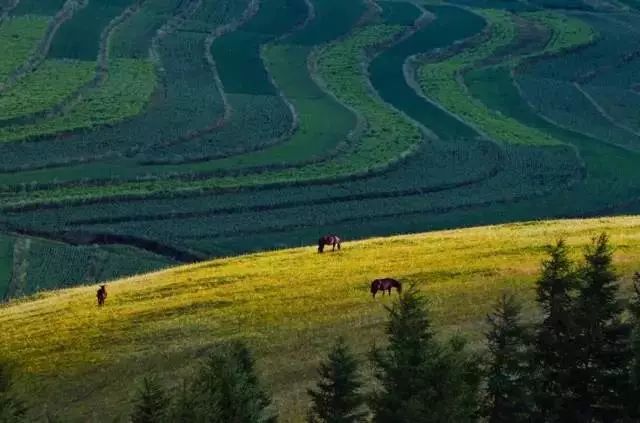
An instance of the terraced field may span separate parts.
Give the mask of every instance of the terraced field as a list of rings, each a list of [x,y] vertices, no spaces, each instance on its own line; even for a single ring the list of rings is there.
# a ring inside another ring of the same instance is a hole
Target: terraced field
[[[346,239],[516,220],[640,212],[640,16],[631,2],[461,0],[439,5],[418,1],[352,0],[87,0],[22,0],[0,4],[0,45],[4,53],[0,59],[0,241],[0,297],[7,298],[51,287],[133,274],[174,263],[313,242],[323,232],[338,232]]]

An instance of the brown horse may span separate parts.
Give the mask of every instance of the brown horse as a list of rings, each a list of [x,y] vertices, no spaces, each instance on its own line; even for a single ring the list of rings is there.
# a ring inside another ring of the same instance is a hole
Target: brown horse
[[[392,288],[396,288],[397,292],[400,293],[402,292],[402,284],[398,281],[394,279],[388,278],[384,278],[382,279],[378,279],[374,280],[371,284],[371,292],[373,297],[375,298],[377,292],[381,290],[383,294],[386,290],[390,296]]]
[[[341,248],[341,240],[338,236],[334,235],[327,235],[322,237],[318,240],[318,251],[319,253],[323,253],[325,245],[332,245],[332,251],[336,251],[336,246],[339,251]]]
[[[103,306],[107,297],[106,285],[100,285],[100,287],[97,291],[96,297],[97,295],[98,306]]]

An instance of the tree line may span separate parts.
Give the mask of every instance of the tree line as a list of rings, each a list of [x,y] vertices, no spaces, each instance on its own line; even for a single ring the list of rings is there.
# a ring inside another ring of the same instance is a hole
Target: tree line
[[[402,293],[389,308],[385,332],[388,342],[382,347],[373,347],[367,359],[373,369],[372,378],[363,377],[364,360],[359,359],[344,339],[339,338],[318,369],[318,380],[308,392],[310,404],[306,421],[310,423],[438,423],[442,422],[543,423],[640,422],[640,274],[634,277],[634,295],[628,300],[623,299],[613,263],[613,253],[607,236],[603,234],[592,241],[579,264],[571,260],[566,243],[562,239],[550,248],[536,283],[536,298],[540,316],[532,324],[525,321],[519,299],[503,293],[487,317],[486,350],[483,354],[471,348],[467,340],[459,336],[444,340],[433,330],[427,299],[414,287]],[[134,423],[193,422],[232,423],[276,423],[277,415],[269,395],[258,378],[251,352],[245,344],[237,342],[217,347],[195,375],[178,389],[168,391],[153,377],[144,379],[134,399],[130,420]],[[8,374],[0,369],[0,422],[22,422],[27,411],[11,392]]]

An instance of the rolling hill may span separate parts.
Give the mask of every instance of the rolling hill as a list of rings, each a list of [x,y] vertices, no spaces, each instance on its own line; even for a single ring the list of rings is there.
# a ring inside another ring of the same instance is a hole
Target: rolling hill
[[[447,3],[417,0],[0,0],[0,213],[0,301],[56,287],[115,278],[211,258],[307,244],[323,233],[338,232],[350,239],[527,220],[640,213],[640,19],[638,0],[453,0]]]
[[[38,404],[34,416],[46,409],[66,421],[105,421],[128,415],[130,395],[143,375],[156,371],[168,385],[177,386],[212,345],[223,340],[243,338],[257,351],[259,369],[274,394],[283,422],[300,422],[306,406],[305,390],[314,376],[314,366],[335,338],[342,334],[364,355],[381,336],[386,318],[384,307],[393,299],[388,297],[372,299],[367,286],[375,277],[392,276],[407,284],[416,284],[429,298],[436,327],[446,336],[460,332],[480,346],[487,311],[501,292],[511,290],[526,301],[526,316],[535,319],[533,284],[547,245],[564,236],[576,258],[593,237],[606,230],[615,248],[615,263],[623,282],[640,268],[640,216],[533,222],[482,227],[347,242],[340,252],[318,255],[313,246],[220,259],[111,282],[106,306],[100,309],[95,306],[95,285],[41,293],[0,306],[0,358],[13,362],[22,374],[18,389]]]

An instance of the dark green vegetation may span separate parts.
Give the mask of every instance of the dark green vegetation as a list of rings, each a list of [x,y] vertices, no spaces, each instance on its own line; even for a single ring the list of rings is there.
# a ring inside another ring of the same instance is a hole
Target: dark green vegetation
[[[1,6],[0,46],[11,53],[0,58],[0,230],[13,246],[48,242],[81,257],[110,257],[115,247],[135,258],[117,276],[168,263],[313,242],[321,233],[336,232],[348,238],[527,219],[639,212],[640,204],[640,49],[640,19],[633,2],[463,0],[436,6],[407,1],[319,0],[133,0],[73,2],[24,0]],[[2,281],[25,280],[4,297],[43,288],[111,277],[113,272],[85,271],[81,258],[52,266],[47,281],[37,267],[63,260],[63,253],[52,253],[23,267],[18,246],[0,255],[0,287],[18,285]]]

